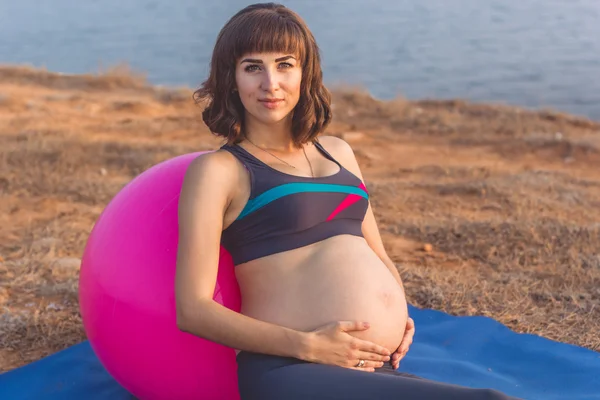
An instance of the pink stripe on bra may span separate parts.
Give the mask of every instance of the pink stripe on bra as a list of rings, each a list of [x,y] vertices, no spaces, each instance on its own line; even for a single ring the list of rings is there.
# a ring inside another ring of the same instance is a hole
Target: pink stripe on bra
[[[350,206],[361,199],[362,197],[358,195],[354,194],[349,194],[336,208],[328,217],[325,221],[329,221],[333,219],[338,213]],[[359,186],[359,188],[363,190],[367,193],[369,193],[368,192],[365,185],[361,182]]]

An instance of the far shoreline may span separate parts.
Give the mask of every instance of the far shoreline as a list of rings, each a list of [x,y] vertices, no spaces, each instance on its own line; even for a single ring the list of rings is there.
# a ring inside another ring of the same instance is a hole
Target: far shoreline
[[[135,70],[126,64],[119,64],[102,69],[96,72],[76,73],[70,73],[55,71],[25,63],[21,64],[0,64],[0,85],[14,79],[15,83],[47,85],[57,89],[80,85],[82,80],[109,78],[114,82],[107,87],[118,88],[122,85],[129,86],[124,82],[128,82],[132,89],[153,88],[157,90],[176,91],[194,91],[194,87],[187,85],[172,85],[149,82],[145,72],[141,70]],[[571,112],[548,106],[539,106],[515,104],[500,100],[489,99],[485,100],[477,100],[464,97],[431,97],[405,98],[400,94],[394,98],[385,98],[374,95],[368,88],[363,85],[337,82],[326,86],[333,92],[356,91],[368,94],[373,100],[381,102],[388,102],[400,99],[414,103],[433,101],[450,102],[459,101],[474,104],[504,107],[519,108],[531,112],[535,112],[566,115],[595,122],[600,122],[600,110],[597,118],[592,115],[588,115],[584,113]]]

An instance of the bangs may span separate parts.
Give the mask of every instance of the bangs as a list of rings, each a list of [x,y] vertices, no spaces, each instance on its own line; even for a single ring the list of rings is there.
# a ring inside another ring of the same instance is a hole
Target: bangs
[[[236,61],[248,53],[282,53],[294,55],[304,66],[306,57],[306,45],[304,41],[305,36],[301,29],[301,27],[292,21],[279,15],[270,13],[266,14],[253,15],[241,22],[238,28],[232,44],[233,49],[232,53]]]

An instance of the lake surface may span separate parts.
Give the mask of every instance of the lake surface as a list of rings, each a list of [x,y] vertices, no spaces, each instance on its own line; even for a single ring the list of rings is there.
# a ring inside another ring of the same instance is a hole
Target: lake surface
[[[283,3],[303,16],[315,35],[322,50],[325,81],[328,85],[345,84],[363,86],[376,98],[387,99],[400,95],[409,98],[460,98],[507,103],[535,108],[547,107],[600,119],[600,0],[594,0],[326,0],[291,0]],[[17,0],[0,0],[0,64],[26,64],[66,73],[96,72],[123,62],[146,75],[153,84],[196,87],[207,75],[210,56],[217,34],[230,16],[251,2],[234,0],[179,0],[172,2],[153,0]]]

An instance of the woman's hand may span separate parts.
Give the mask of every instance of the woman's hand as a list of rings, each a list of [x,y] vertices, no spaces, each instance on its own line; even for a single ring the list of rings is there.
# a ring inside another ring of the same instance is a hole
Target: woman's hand
[[[306,361],[334,365],[357,370],[374,372],[374,368],[379,368],[386,362],[390,360],[390,351],[384,347],[368,341],[356,338],[348,333],[354,331],[363,331],[369,328],[369,324],[364,322],[348,321],[336,321],[320,327],[313,331],[307,333],[306,347],[304,353],[301,358]],[[360,360],[364,360],[364,364],[358,367]]]
[[[408,351],[411,344],[412,344],[415,331],[415,326],[413,318],[408,318],[406,327],[402,341],[397,350],[392,354],[391,363],[394,369],[397,369],[401,360],[405,356]]]

